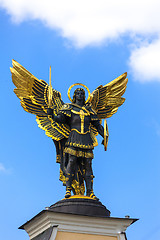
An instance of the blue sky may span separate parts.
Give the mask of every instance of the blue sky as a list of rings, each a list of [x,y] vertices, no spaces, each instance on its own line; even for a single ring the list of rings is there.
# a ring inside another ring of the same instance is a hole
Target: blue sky
[[[59,166],[55,161],[55,149],[51,139],[46,136],[43,130],[39,129],[35,120],[35,116],[25,112],[20,105],[19,100],[13,92],[14,86],[12,82],[9,68],[13,58],[38,78],[48,82],[49,76],[49,66],[52,65],[52,84],[55,89],[61,92],[63,101],[68,103],[67,90],[72,83],[80,82],[87,85],[91,92],[99,85],[107,83],[127,71],[129,81],[125,96],[126,100],[123,106],[119,108],[118,112],[107,121],[110,133],[108,151],[104,152],[101,142],[102,137],[98,136],[99,146],[95,148],[94,153],[93,168],[95,177],[94,186],[95,194],[99,197],[102,203],[111,211],[111,215],[117,217],[129,216],[141,219],[127,229],[128,240],[159,240],[160,236],[159,211],[160,193],[159,189],[160,177],[160,113],[159,109],[160,97],[160,65],[159,61],[160,45],[159,19],[158,11],[159,3],[155,1],[147,1],[145,11],[143,7],[143,2],[136,7],[137,1],[130,1],[130,6],[124,1],[117,7],[118,2],[113,1],[113,5],[106,1],[100,1],[99,5],[86,1],[85,8],[83,1],[75,6],[72,1],[68,1],[67,7],[62,0],[57,6],[55,1],[45,1],[44,6],[41,1],[32,3],[25,1],[0,0],[0,29],[1,33],[0,44],[1,88],[1,104],[0,173],[0,187],[1,191],[0,206],[0,239],[8,240],[13,239],[18,240],[29,239],[27,234],[17,228],[46,207],[63,198],[65,189],[59,180]],[[136,9],[136,14],[132,14],[132,10]]]

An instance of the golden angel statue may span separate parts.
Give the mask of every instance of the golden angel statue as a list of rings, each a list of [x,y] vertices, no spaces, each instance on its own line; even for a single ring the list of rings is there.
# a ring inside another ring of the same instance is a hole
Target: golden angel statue
[[[13,82],[16,87],[14,91],[18,98],[20,99],[23,109],[28,112],[36,115],[36,120],[40,128],[44,130],[47,136],[52,138],[56,148],[56,160],[60,165],[60,179],[66,187],[66,191],[65,198],[71,198],[71,190],[74,195],[84,195],[86,185],[86,197],[98,200],[93,191],[93,179],[94,177],[92,168],[93,150],[97,143],[96,137],[99,133],[104,139],[102,142],[106,151],[108,140],[108,130],[106,120],[105,121],[104,128],[101,124],[101,120],[111,117],[115,113],[117,112],[119,106],[123,104],[125,100],[122,96],[125,92],[128,79],[126,72],[114,80],[104,86],[101,85],[94,90],[91,94],[88,88],[84,85],[80,83],[73,84],[68,91],[68,96],[71,102],[72,103],[64,103],[61,98],[61,93],[52,88],[51,83],[51,75],[49,85],[44,81],[38,79],[17,62],[13,59],[13,68],[11,68],[12,78]],[[70,91],[72,87],[77,85],[82,86],[74,91],[73,100],[70,96]],[[88,92],[88,99],[86,100],[84,87]]]

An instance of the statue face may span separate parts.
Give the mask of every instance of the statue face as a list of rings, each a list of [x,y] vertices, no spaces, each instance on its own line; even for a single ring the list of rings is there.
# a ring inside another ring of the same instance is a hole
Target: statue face
[[[76,99],[80,101],[84,99],[84,92],[81,90],[77,90],[76,95],[75,93]]]

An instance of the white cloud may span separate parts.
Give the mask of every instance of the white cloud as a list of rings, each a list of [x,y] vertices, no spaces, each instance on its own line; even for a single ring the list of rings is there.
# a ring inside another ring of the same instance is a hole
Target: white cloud
[[[65,38],[71,41],[72,44],[76,47],[83,47],[102,44],[103,42],[117,39],[125,34],[129,34],[130,38],[134,43],[134,39],[132,36],[140,35],[144,38],[150,36],[155,36],[160,34],[160,19],[159,14],[160,4],[160,0],[111,0],[65,0],[21,0],[0,0],[0,6],[7,10],[8,14],[12,16],[12,21],[19,23],[23,21],[39,19],[47,26],[53,29],[59,30],[59,33]],[[158,44],[152,43],[145,46],[142,45],[131,52],[130,65],[133,70],[138,71],[135,62],[139,62],[142,70],[138,72],[143,78],[144,82],[147,75],[147,81],[152,80],[155,75],[158,76],[155,72],[155,67],[148,67],[148,60],[146,65],[141,61],[143,61],[141,53],[145,52],[148,57],[150,50],[153,46],[157,59],[157,52],[155,49]],[[151,55],[153,63],[156,56],[152,53]],[[146,75],[142,73],[146,72]]]
[[[130,67],[135,79],[139,81],[144,82],[148,81],[148,82],[153,80],[160,81],[160,38],[159,38],[149,43],[144,42],[139,46],[141,47],[136,47],[132,50],[129,62]]]
[[[0,165],[0,172],[7,172],[7,170],[1,162]]]

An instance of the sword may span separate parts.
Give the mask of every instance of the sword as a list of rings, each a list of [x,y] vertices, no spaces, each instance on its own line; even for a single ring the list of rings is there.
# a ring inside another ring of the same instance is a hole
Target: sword
[[[49,85],[48,94],[49,108],[53,107],[52,106],[52,100],[53,94],[51,82],[51,65],[50,67],[50,72],[49,76],[50,74],[49,79]]]

